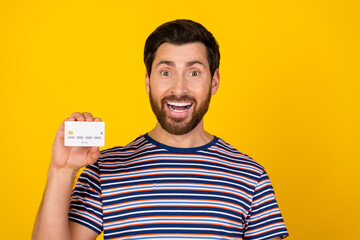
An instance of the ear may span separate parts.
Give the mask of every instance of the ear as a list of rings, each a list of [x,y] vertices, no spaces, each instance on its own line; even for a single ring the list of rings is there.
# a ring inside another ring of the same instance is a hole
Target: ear
[[[148,84],[150,84],[150,80],[148,74],[146,69],[145,74],[145,81],[146,91],[149,96],[150,89],[150,85]]]
[[[216,70],[213,76],[212,80],[211,93],[212,95],[216,94],[217,91],[219,87],[220,77],[219,69],[216,69]]]

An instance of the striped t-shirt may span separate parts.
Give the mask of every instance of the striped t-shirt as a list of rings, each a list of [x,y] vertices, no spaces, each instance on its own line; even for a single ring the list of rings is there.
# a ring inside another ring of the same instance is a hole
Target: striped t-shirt
[[[72,195],[69,214],[69,219],[85,226],[100,234],[104,230],[104,239],[122,239],[131,240],[140,239],[144,240],[153,239],[173,240],[178,239],[208,240],[229,239],[267,239],[278,236],[284,237],[288,235],[284,222],[277,204],[271,183],[263,167],[222,140],[216,137],[209,143],[203,146],[194,148],[178,148],[167,146],[156,141],[146,134],[139,137],[125,147],[116,147],[101,151],[100,157],[96,163],[85,168],[78,181]]]

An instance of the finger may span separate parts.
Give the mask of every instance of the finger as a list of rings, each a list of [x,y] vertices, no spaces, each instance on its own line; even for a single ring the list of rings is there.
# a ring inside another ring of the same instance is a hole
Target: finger
[[[62,123],[60,127],[63,131],[65,124],[66,121],[72,121],[76,120],[72,117],[68,117],[70,118],[66,118]]]
[[[101,122],[102,121],[101,118],[94,118],[94,121],[97,122]]]
[[[71,117],[72,117],[77,121],[85,121],[85,118],[83,114],[79,112],[75,112],[73,113],[72,113]]]
[[[84,112],[82,113],[85,118],[85,121],[90,122],[94,121],[93,120],[93,115],[90,113],[88,112]]]
[[[89,156],[91,160],[89,161],[91,165],[92,164],[96,162],[96,161],[100,156],[100,154],[99,147],[91,147],[89,152]]]

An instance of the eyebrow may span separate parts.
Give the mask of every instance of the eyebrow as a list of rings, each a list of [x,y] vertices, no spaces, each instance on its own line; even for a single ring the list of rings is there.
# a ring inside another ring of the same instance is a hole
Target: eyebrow
[[[195,64],[201,64],[204,68],[205,66],[206,65],[202,62],[197,60],[193,61],[191,61],[186,63],[186,64],[187,67],[191,66]]]
[[[174,67],[175,65],[176,64],[172,61],[161,61],[156,65],[157,67],[162,64],[163,64]]]
[[[163,64],[173,67],[175,67],[175,62],[171,61],[169,61],[163,60],[165,61],[161,61],[156,65],[157,67],[162,64]],[[206,65],[202,62],[198,60],[193,60],[195,61],[186,62],[186,66],[189,67],[195,64],[201,64],[204,68],[205,66]]]

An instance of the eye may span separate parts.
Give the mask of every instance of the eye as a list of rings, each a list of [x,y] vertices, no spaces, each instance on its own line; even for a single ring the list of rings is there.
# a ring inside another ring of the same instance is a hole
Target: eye
[[[167,76],[165,77],[170,76],[170,72],[166,70],[164,70],[159,73],[163,76]]]
[[[199,76],[200,72],[198,71],[192,71],[190,74],[190,76],[194,77]]]

